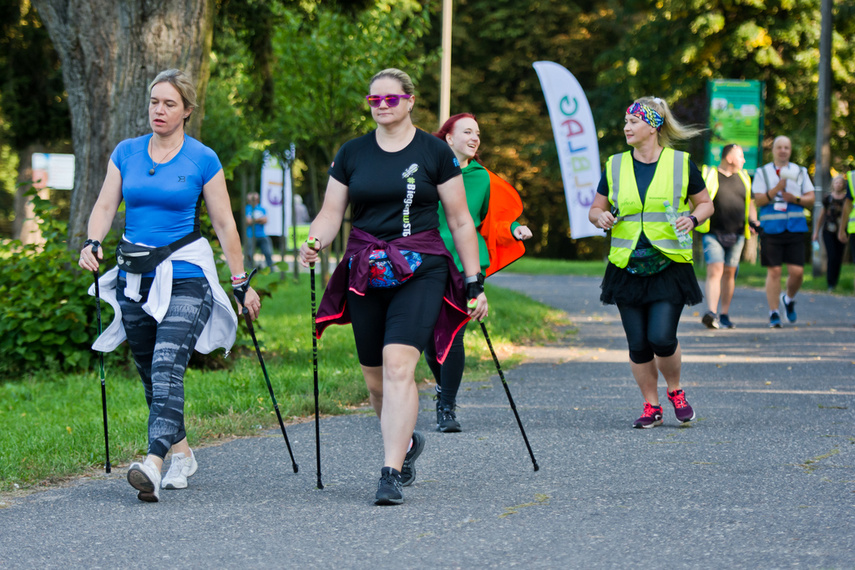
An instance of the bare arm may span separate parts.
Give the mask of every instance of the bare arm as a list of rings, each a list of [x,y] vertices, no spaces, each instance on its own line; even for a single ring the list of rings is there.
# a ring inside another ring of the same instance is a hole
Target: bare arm
[[[232,275],[239,275],[245,273],[240,239],[232,211],[223,171],[221,169],[203,188],[203,194],[212,225],[221,244],[230,270]],[[257,294],[253,289],[249,287],[245,298],[246,306],[252,319],[257,318],[260,310],[260,300]],[[242,306],[238,305],[239,312]]]
[[[849,220],[853,207],[853,201],[848,195],[844,202],[844,205],[839,224],[838,233],[838,240],[843,243],[848,243],[847,229]]]
[[[795,195],[785,191],[782,194],[784,201],[800,206],[806,209],[809,209],[813,207],[815,200],[815,191],[808,192],[800,196]]]
[[[775,196],[780,192],[785,190],[786,186],[786,179],[780,179],[778,183],[773,187],[767,190],[764,194],[759,194],[757,193],[753,194],[756,205],[762,207],[774,202]]]
[[[108,170],[98,198],[90,215],[87,233],[88,240],[102,241],[108,233],[122,199],[122,180],[121,173],[111,160],[108,165]],[[103,258],[103,250],[99,249],[96,257],[92,252],[92,245],[87,245],[81,251],[79,262],[81,268],[94,272],[99,266],[99,260]]]
[[[597,227],[607,231],[615,225],[615,218],[610,209],[610,204],[607,197],[598,193],[595,197],[588,214],[589,221]]]
[[[826,215],[826,211],[825,207],[823,207],[818,217],[816,222],[814,231],[812,235],[812,241],[818,240],[819,234],[823,226]]]
[[[749,225],[751,233],[757,233],[753,225],[756,225],[758,223],[758,219],[756,206],[754,200],[749,201]]]
[[[301,244],[300,251],[301,264],[306,267],[318,261],[318,252],[321,248],[329,246],[337,234],[341,226],[349,199],[348,187],[330,176],[328,183],[322,207],[316,218],[311,224],[309,230],[309,237],[315,238],[321,242],[314,248],[310,248],[307,243]]]
[[[698,220],[698,224],[702,224],[711,217],[714,212],[714,207],[708,191],[705,189],[695,194],[689,196],[689,202],[693,205],[690,214]],[[676,227],[681,230],[688,232],[694,229],[695,225],[689,217],[682,216],[676,220]]]
[[[455,247],[464,269],[465,277],[471,277],[477,275],[481,271],[479,259],[478,243],[474,223],[467,206],[462,175],[458,175],[437,187],[439,195],[454,242]],[[478,304],[470,313],[473,319],[482,320],[487,316],[488,308],[486,296],[482,293],[477,298]]]

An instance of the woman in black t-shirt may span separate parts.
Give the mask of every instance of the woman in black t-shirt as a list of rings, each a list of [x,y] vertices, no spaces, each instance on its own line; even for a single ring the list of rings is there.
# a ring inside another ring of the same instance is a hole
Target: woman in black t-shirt
[[[812,237],[812,241],[818,241],[818,233],[821,229],[823,242],[826,248],[827,256],[827,271],[826,275],[828,291],[833,291],[838,285],[846,244],[838,240],[837,236],[847,192],[846,187],[846,179],[844,175],[838,175],[832,180],[830,193],[822,197],[822,209]]]
[[[480,320],[487,316],[487,300],[484,295],[474,223],[468,211],[459,163],[448,145],[414,126],[410,116],[415,102],[414,87],[407,73],[389,68],[372,77],[367,98],[377,130],[343,144],[332,164],[323,207],[308,231],[317,248],[304,243],[300,250],[301,262],[305,267],[318,261],[317,249],[329,245],[340,229],[346,208],[351,205],[353,225],[344,257],[329,282],[317,316],[319,335],[328,324],[352,322],[357,352],[372,404],[380,420],[386,458],[374,502],[381,505],[403,503],[402,486],[411,485],[415,478],[414,462],[424,447],[424,436],[414,430],[418,413],[418,393],[414,375],[421,353],[433,335],[443,361],[456,329],[470,317]],[[466,275],[465,282],[439,236],[437,207],[441,200]],[[477,302],[473,309],[466,310],[466,297]]]

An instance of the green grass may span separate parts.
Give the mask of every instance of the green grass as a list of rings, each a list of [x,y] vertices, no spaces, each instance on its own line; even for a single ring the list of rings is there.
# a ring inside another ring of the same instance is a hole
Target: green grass
[[[0,491],[39,486],[103,468],[104,446],[100,389],[97,368],[85,373],[60,375],[43,370],[0,385]],[[233,364],[229,369],[211,370],[189,369],[185,377],[186,425],[191,445],[198,446],[238,436],[253,435],[278,425],[266,385],[250,341],[246,337],[228,359]],[[297,285],[290,281],[280,283],[271,298],[264,298],[262,318],[256,322],[256,331],[281,412],[286,421],[314,414],[310,301],[307,275]],[[563,315],[519,294],[487,286],[492,311],[488,322],[491,338],[505,368],[521,361],[511,346],[555,340]],[[116,467],[125,465],[145,453],[147,408],[136,370],[115,358],[109,358],[106,376],[111,463]],[[342,414],[368,400],[357,360],[350,326],[328,327],[319,343],[320,410],[325,414]],[[496,372],[479,327],[469,326],[466,334],[467,366],[465,381],[483,380]],[[423,360],[415,373],[421,382],[431,375]],[[276,278],[261,276],[260,280],[272,283]]]
[[[594,276],[602,276],[606,263],[602,261],[576,261],[530,258],[522,258],[506,269],[507,272],[534,274]],[[758,264],[752,264],[744,262],[740,264],[737,279],[737,286],[765,288],[766,269]],[[852,294],[855,275],[855,265],[844,262],[836,292],[840,294]],[[822,292],[827,291],[827,284],[824,276],[814,277],[809,263],[805,268],[803,290]],[[706,274],[705,269],[701,263],[695,263],[695,272],[699,279],[703,280]],[[782,284],[786,276],[786,269],[783,270]]]

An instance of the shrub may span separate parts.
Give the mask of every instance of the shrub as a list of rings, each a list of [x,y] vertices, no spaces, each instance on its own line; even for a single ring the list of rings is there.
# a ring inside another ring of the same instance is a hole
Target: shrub
[[[13,379],[32,370],[53,370],[65,372],[95,369],[97,354],[91,350],[91,344],[97,336],[96,301],[86,293],[93,280],[92,275],[77,266],[77,252],[69,251],[67,245],[67,222],[58,219],[56,206],[34,194],[32,200],[44,243],[26,245],[17,240],[0,242],[0,259],[6,279],[0,282],[0,297],[4,301],[0,306],[0,379]],[[194,353],[194,365],[209,368],[230,367],[229,360],[220,358],[221,350],[209,356]],[[252,286],[260,295],[269,297],[277,287],[276,276],[264,275],[253,280]],[[124,342],[117,350],[104,356],[111,366],[132,367],[127,346]],[[112,258],[117,239],[112,231],[103,244],[106,263],[101,264],[105,271],[113,265]],[[253,346],[240,318],[235,350],[251,350]],[[101,302],[102,326],[106,329],[114,315],[107,302]],[[217,261],[221,259],[221,249],[216,239],[210,239]],[[203,233],[214,234],[206,214],[202,221]],[[228,281],[228,269],[224,263],[218,263],[222,281]]]
[[[89,367],[94,355],[90,347],[96,333],[94,300],[85,292],[92,279],[78,268],[66,242],[67,224],[56,217],[56,207],[34,194],[32,200],[44,243],[26,245],[16,240],[5,242],[0,247],[6,279],[0,282],[0,296],[4,301],[0,307],[0,376],[8,377],[24,373],[29,369],[55,369],[64,371]],[[106,326],[113,313],[106,304],[102,304],[102,320]]]

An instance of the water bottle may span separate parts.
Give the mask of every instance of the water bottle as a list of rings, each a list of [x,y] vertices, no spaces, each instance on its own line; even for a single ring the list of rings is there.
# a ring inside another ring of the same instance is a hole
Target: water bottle
[[[676,209],[667,200],[662,204],[664,204],[666,211],[666,218],[667,220],[674,230],[681,246],[691,246],[693,241],[689,232],[677,229],[676,224],[678,218],[680,217]]]
[[[813,259],[820,255],[820,244],[818,240],[814,240],[813,242],[812,240],[812,245]]]

